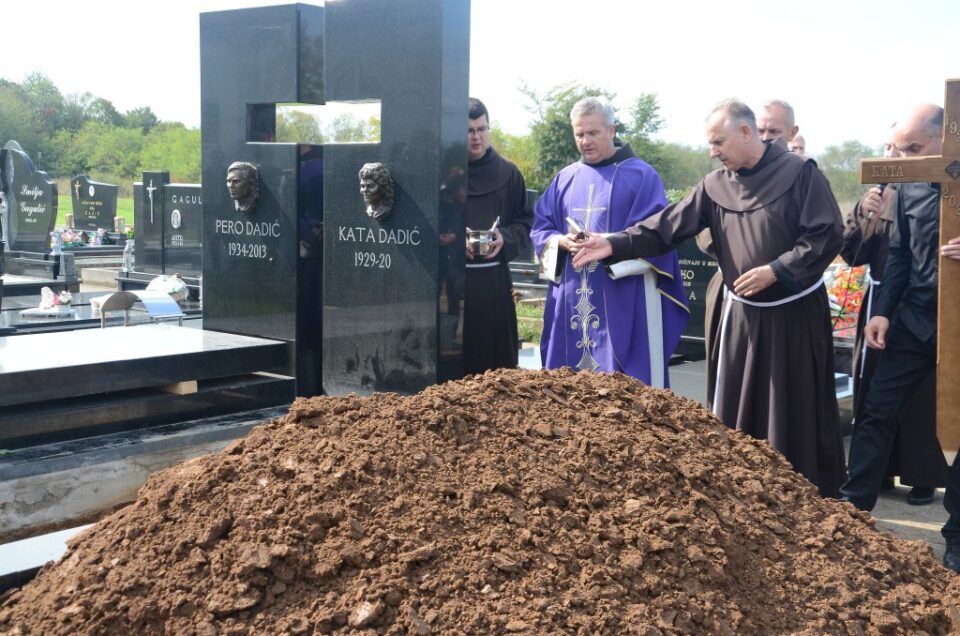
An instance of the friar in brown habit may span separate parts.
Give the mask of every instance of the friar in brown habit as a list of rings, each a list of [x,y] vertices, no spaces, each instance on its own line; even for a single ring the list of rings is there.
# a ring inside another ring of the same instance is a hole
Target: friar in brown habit
[[[897,183],[880,188],[871,188],[854,207],[846,218],[841,256],[850,266],[869,265],[864,284],[864,295],[858,316],[852,373],[854,384],[854,425],[862,414],[880,351],[867,347],[864,335],[864,327],[874,313],[874,302],[882,281],[895,216],[897,197]],[[936,371],[931,371],[917,389],[900,415],[896,438],[885,473],[888,478],[899,475],[902,484],[914,486],[908,495],[908,502],[915,505],[932,504],[934,488],[946,486],[947,467],[936,434]],[[884,157],[900,156],[891,137],[885,145]]]
[[[724,284],[722,275],[719,269],[708,283],[705,296],[705,348],[708,361],[707,370],[707,405],[712,408],[716,383],[717,359],[717,343],[711,341],[711,336],[719,333],[720,320],[723,314]],[[765,142],[778,142],[793,153],[791,146],[798,136],[799,127],[796,123],[795,112],[792,106],[784,100],[775,99],[765,102],[757,122],[757,128],[760,139]],[[708,228],[699,233],[696,239],[698,247],[712,258],[716,258],[712,244],[712,237]],[[805,156],[800,151],[799,156]]]
[[[788,151],[782,144],[761,141],[752,109],[731,99],[718,105],[707,119],[707,135],[712,154],[724,167],[709,174],[682,200],[625,231],[607,236],[592,235],[574,245],[574,267],[607,257],[615,261],[664,253],[709,227],[727,292],[718,332],[710,337],[718,353],[714,411],[725,424],[771,443],[826,496],[835,497],[845,473],[833,372],[832,329],[823,273],[840,249],[842,239],[841,214],[828,182],[813,162]]]

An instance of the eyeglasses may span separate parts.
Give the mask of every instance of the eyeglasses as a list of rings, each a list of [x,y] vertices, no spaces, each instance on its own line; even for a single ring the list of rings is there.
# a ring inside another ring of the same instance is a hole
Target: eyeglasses
[[[482,126],[477,128],[468,128],[468,136],[481,135],[485,133],[489,130],[489,126]]]

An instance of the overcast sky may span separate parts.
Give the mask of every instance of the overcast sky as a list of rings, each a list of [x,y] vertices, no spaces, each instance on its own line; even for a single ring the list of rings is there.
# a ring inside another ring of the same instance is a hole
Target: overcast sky
[[[694,145],[703,144],[703,120],[712,105],[726,97],[739,97],[756,108],[768,99],[782,98],[793,104],[810,153],[852,138],[878,146],[891,122],[916,102],[943,102],[943,80],[960,76],[960,1],[956,0],[756,2],[600,0],[472,0],[470,92],[485,101],[495,122],[511,133],[525,133],[531,119],[526,99],[517,89],[524,82],[539,92],[568,81],[594,84],[614,90],[622,107],[643,92],[657,93],[665,123],[659,138]],[[43,71],[65,94],[87,91],[110,100],[121,112],[146,104],[161,118],[199,127],[199,12],[286,3],[252,0],[199,0],[192,2],[147,3],[127,0],[89,0],[85,3],[46,0],[4,3],[0,77],[19,82],[31,71]],[[159,78],[149,75],[154,69],[167,69]]]

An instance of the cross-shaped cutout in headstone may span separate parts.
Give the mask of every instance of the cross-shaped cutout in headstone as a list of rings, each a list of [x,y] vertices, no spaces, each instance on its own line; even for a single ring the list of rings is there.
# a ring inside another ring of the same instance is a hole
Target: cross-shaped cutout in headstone
[[[379,123],[381,116],[381,102],[377,100],[365,100],[358,102],[342,102],[330,101],[320,106],[309,104],[276,104],[276,136],[275,143],[293,143],[323,145],[342,143],[381,143],[381,133]]]
[[[940,245],[960,235],[960,78],[946,81],[944,112],[943,152],[941,156],[909,157],[890,159],[865,159],[861,161],[861,184],[917,182],[939,183],[941,187],[940,232]],[[960,263],[940,256],[938,268],[939,289],[937,377],[937,435],[947,463],[952,465],[960,448],[960,397],[953,374],[960,368]]]
[[[365,100],[361,102],[327,102],[323,104],[276,103],[272,104],[250,104],[247,108],[247,118],[246,133],[248,143],[267,143],[313,145],[330,145],[336,143],[380,143],[379,133],[374,135],[362,134],[356,130],[343,130],[338,124],[350,127],[363,126],[371,115],[379,119],[381,104],[379,100]],[[280,133],[278,122],[282,113],[286,113],[297,112],[315,120],[317,128],[326,141],[320,143],[313,134],[297,138],[298,130],[289,131],[284,139]],[[338,134],[348,138],[338,140]],[[323,125],[328,126],[324,131]]]
[[[300,4],[200,14],[201,39],[204,328],[289,341],[296,366],[297,394],[319,394],[319,373],[322,361],[324,392],[389,390],[411,392],[456,375],[460,350],[442,346],[438,298],[457,267],[462,271],[462,257],[445,255],[437,239],[440,227],[462,228],[463,203],[449,187],[466,169],[465,139],[469,37],[469,0],[346,0],[317,7]],[[383,102],[381,143],[276,143],[276,105],[369,102]],[[369,218],[359,187],[358,170],[366,163],[387,164],[396,186],[394,211],[382,221]],[[225,186],[226,168],[236,160],[260,167],[260,199],[250,211],[236,210]],[[315,248],[313,226],[322,219],[322,245]]]

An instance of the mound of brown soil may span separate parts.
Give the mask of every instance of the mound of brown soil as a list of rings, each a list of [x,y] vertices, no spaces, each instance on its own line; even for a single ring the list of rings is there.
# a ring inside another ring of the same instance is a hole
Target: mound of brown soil
[[[409,398],[390,394],[297,400],[286,417],[256,430],[221,453],[193,460],[149,479],[135,503],[109,517],[76,539],[62,562],[44,568],[33,583],[6,598],[0,612],[0,632],[40,634],[295,634],[360,632],[370,634],[841,634],[948,633],[956,613],[952,574],[939,565],[926,545],[898,540],[874,530],[870,517],[845,504],[823,500],[770,446],[728,430],[699,405],[618,375],[510,370],[437,386]]]

